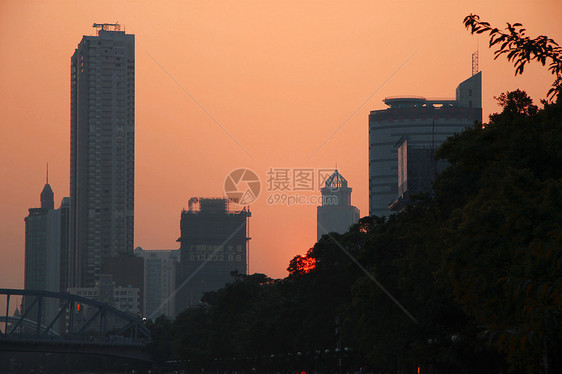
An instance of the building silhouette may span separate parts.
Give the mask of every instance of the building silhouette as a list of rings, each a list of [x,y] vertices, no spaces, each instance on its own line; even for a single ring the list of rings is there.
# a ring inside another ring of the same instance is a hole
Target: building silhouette
[[[324,235],[333,232],[341,234],[347,232],[351,225],[357,223],[360,217],[359,211],[356,207],[351,205],[351,196],[352,188],[348,187],[346,179],[336,169],[333,174],[326,180],[325,185],[321,190],[322,198],[322,205],[317,207],[317,241]]]
[[[69,211],[68,198],[64,198],[59,209],[54,209],[54,194],[48,180],[40,195],[41,207],[29,209],[29,213],[25,220],[25,255],[24,290],[37,290],[57,292],[65,292],[67,285],[66,273],[68,258],[68,217]],[[48,317],[54,317],[59,309],[56,300],[45,300],[42,313]],[[24,296],[24,304],[29,301]]]
[[[83,36],[71,59],[71,160],[70,183],[70,235],[69,239],[70,255],[70,285],[75,288],[94,287],[102,272],[103,261],[108,258],[133,255],[134,226],[135,92],[135,35],[127,34],[116,24],[94,24],[98,31],[96,36]]]
[[[141,300],[141,289],[134,287],[120,287],[114,281],[111,275],[102,274],[92,287],[76,288],[69,288],[68,293],[88,298],[98,302],[102,302],[123,312],[136,316],[141,316],[142,301]],[[94,319],[99,310],[88,306],[78,304],[73,313],[73,318],[80,323],[87,323],[88,320]],[[117,327],[112,326],[114,322],[110,320],[105,322],[111,327]]]
[[[178,240],[180,244],[180,261],[176,289],[176,312],[178,313],[187,308],[199,304],[204,293],[222,288],[227,283],[233,281],[232,273],[246,274],[247,270],[248,230],[248,222],[251,215],[250,211],[245,209],[237,211],[229,209],[228,199],[222,198],[190,198],[189,203],[189,209],[182,211],[180,224],[181,236]]]
[[[482,79],[481,72],[477,72],[457,86],[455,99],[441,100],[433,100],[422,97],[409,96],[389,97],[384,100],[389,109],[371,111],[369,117],[369,215],[387,216],[392,212],[389,208],[398,199],[405,191],[399,191],[398,153],[401,143],[405,144],[403,151],[410,169],[402,169],[404,173],[413,172],[413,166],[417,157],[429,159],[430,163],[425,162],[426,170],[432,174],[425,180],[430,182],[440,165],[431,164],[435,150],[449,137],[482,120],[481,93]],[[417,181],[423,183],[423,178]]]
[[[396,146],[398,155],[398,194],[395,200],[389,205],[389,209],[395,212],[399,212],[405,209],[409,205],[413,203],[416,197],[432,190],[433,183],[435,176],[443,171],[448,165],[447,160],[435,160],[435,151],[432,147],[428,147],[417,145],[407,137],[403,137]]]
[[[146,318],[155,319],[161,315],[165,315],[170,318],[175,318],[176,314],[175,306],[176,274],[177,267],[180,261],[180,250],[143,250],[140,246],[135,249],[135,255],[144,258],[144,273],[143,314]]]

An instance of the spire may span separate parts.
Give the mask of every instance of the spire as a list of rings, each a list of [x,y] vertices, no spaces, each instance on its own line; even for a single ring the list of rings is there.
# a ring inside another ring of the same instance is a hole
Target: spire
[[[46,183],[42,191],[40,196],[41,200],[41,208],[48,209],[54,209],[54,194],[51,187],[48,182],[48,164],[47,162],[46,175]]]

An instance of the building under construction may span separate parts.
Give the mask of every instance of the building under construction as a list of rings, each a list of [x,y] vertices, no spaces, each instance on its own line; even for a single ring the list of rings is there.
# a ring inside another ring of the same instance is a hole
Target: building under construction
[[[189,203],[189,209],[182,211],[180,224],[181,236],[178,240],[181,244],[180,249],[181,255],[177,280],[176,307],[177,313],[191,306],[198,305],[204,293],[222,288],[226,283],[233,281],[232,272],[246,274],[247,268],[250,210],[245,208],[241,210],[231,210],[227,198],[190,198]]]

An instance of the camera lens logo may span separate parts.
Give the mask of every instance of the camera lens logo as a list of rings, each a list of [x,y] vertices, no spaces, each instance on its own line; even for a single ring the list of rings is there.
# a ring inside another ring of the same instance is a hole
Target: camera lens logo
[[[240,168],[229,173],[224,182],[224,191],[229,200],[240,205],[248,205],[255,201],[259,195],[261,187],[261,183],[257,174],[250,169]]]

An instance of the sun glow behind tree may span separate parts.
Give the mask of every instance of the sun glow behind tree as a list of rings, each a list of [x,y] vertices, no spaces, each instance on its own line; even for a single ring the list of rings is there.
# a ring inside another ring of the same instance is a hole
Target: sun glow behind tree
[[[312,249],[311,247],[305,256],[299,255],[295,256],[290,262],[288,269],[290,276],[295,276],[309,273],[316,268],[316,259],[310,256]]]

